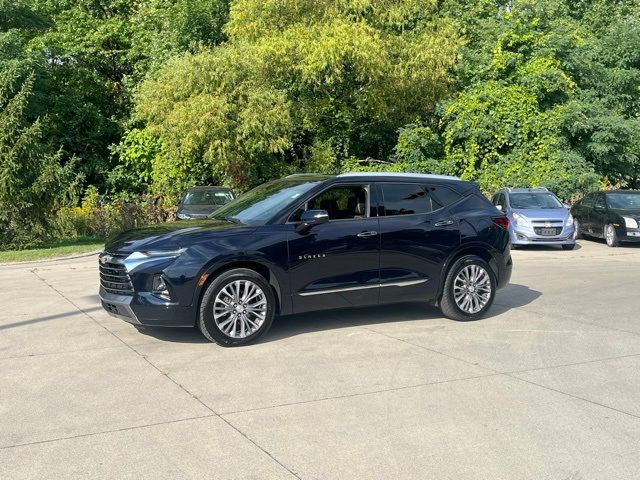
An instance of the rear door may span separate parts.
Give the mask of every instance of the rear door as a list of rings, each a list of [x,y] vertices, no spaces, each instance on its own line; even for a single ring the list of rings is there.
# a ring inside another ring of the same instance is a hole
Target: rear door
[[[415,300],[431,300],[437,295],[442,267],[446,258],[460,244],[460,233],[457,218],[452,217],[448,207],[442,205],[454,203],[461,197],[456,191],[445,186],[411,183],[382,183],[377,184],[382,206],[380,210],[380,277],[381,281],[380,298],[381,303],[386,303]]]
[[[372,197],[370,184],[338,184],[330,187],[305,203],[292,216],[290,223],[295,224],[303,210],[322,209],[328,212],[330,220],[326,223],[314,226],[309,232],[299,233],[293,227],[288,240],[291,291],[294,311],[299,312],[330,308],[377,304],[379,299],[379,221],[377,217],[377,202]]]

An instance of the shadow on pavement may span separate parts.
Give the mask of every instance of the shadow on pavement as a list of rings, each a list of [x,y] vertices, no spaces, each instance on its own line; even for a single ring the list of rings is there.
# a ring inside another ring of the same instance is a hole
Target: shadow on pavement
[[[360,326],[366,327],[381,324],[422,320],[445,320],[438,308],[424,303],[403,303],[388,305],[319,311],[307,313],[276,317],[269,332],[259,340],[259,343],[268,343],[303,334],[328,330],[335,330],[347,327]],[[540,292],[519,284],[510,284],[498,293],[495,301],[485,318],[489,318],[506,312],[512,308],[527,305],[542,295]],[[197,328],[135,327],[142,334],[164,341],[189,344],[204,343],[209,343]]]
[[[41,322],[53,320],[70,316],[75,315],[81,314],[84,312],[90,312],[103,309],[100,305],[99,307],[83,308],[82,311],[77,310],[34,318],[16,322],[5,324],[0,324],[0,330],[3,330],[22,326]]]

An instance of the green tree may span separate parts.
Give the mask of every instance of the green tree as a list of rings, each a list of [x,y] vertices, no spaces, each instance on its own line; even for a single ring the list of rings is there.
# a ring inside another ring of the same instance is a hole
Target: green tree
[[[39,120],[31,123],[25,117],[34,80],[33,73],[25,78],[14,68],[0,71],[0,247],[21,247],[39,243],[51,235],[49,220],[56,208],[62,204],[73,189],[75,180],[71,163],[61,167],[59,160],[59,153],[53,152],[42,138],[42,124]]]
[[[157,138],[162,151],[154,161],[154,180],[156,188],[173,189],[201,181],[221,181],[243,189],[292,169],[320,168],[325,171],[339,171],[348,158],[384,158],[392,153],[398,128],[435,107],[449,92],[449,70],[455,63],[461,40],[451,22],[438,17],[435,3],[427,0],[403,0],[399,2],[306,0],[238,0],[232,4],[229,23],[224,27],[229,39],[228,44],[169,61],[156,77],[143,84],[136,99],[135,118]]]

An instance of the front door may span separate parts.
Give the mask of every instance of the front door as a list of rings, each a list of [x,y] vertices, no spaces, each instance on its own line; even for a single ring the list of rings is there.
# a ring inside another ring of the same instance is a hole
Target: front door
[[[372,204],[369,184],[341,184],[330,187],[300,207],[290,220],[294,226],[302,210],[325,209],[329,215],[329,222],[315,226],[306,232],[298,233],[293,226],[288,238],[290,283],[294,313],[322,309],[377,304],[379,299],[379,221],[376,215],[377,209]]]
[[[605,199],[604,195],[600,193],[596,195],[594,207],[590,212],[589,225],[589,230],[592,235],[600,237],[604,237],[604,227],[606,223],[607,211]]]
[[[448,207],[444,206],[432,195],[430,187],[416,184],[380,183],[382,210],[380,221],[381,247],[380,264],[381,287],[380,296],[381,303],[422,300],[432,300],[437,296],[442,273],[442,267],[447,257],[460,245],[460,232],[458,220],[451,215]]]

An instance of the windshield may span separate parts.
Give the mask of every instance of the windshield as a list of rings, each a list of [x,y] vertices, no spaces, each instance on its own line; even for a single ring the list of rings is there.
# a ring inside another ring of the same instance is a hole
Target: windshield
[[[640,209],[640,192],[621,192],[617,193],[613,193],[607,194],[607,201],[610,208],[619,209],[631,209],[635,210]]]
[[[556,196],[549,192],[529,192],[525,193],[513,193],[509,194],[510,203],[512,208],[517,209],[553,209],[564,208],[563,204],[558,200]]]
[[[191,190],[186,192],[181,202],[184,205],[206,205],[221,206],[226,204],[233,200],[233,196],[230,191],[220,190],[215,190],[199,189],[197,190]]]
[[[235,200],[215,212],[210,218],[223,219],[249,225],[264,225],[279,212],[296,203],[299,197],[323,181],[325,179],[299,179],[292,178],[273,181],[262,185],[240,196]]]

